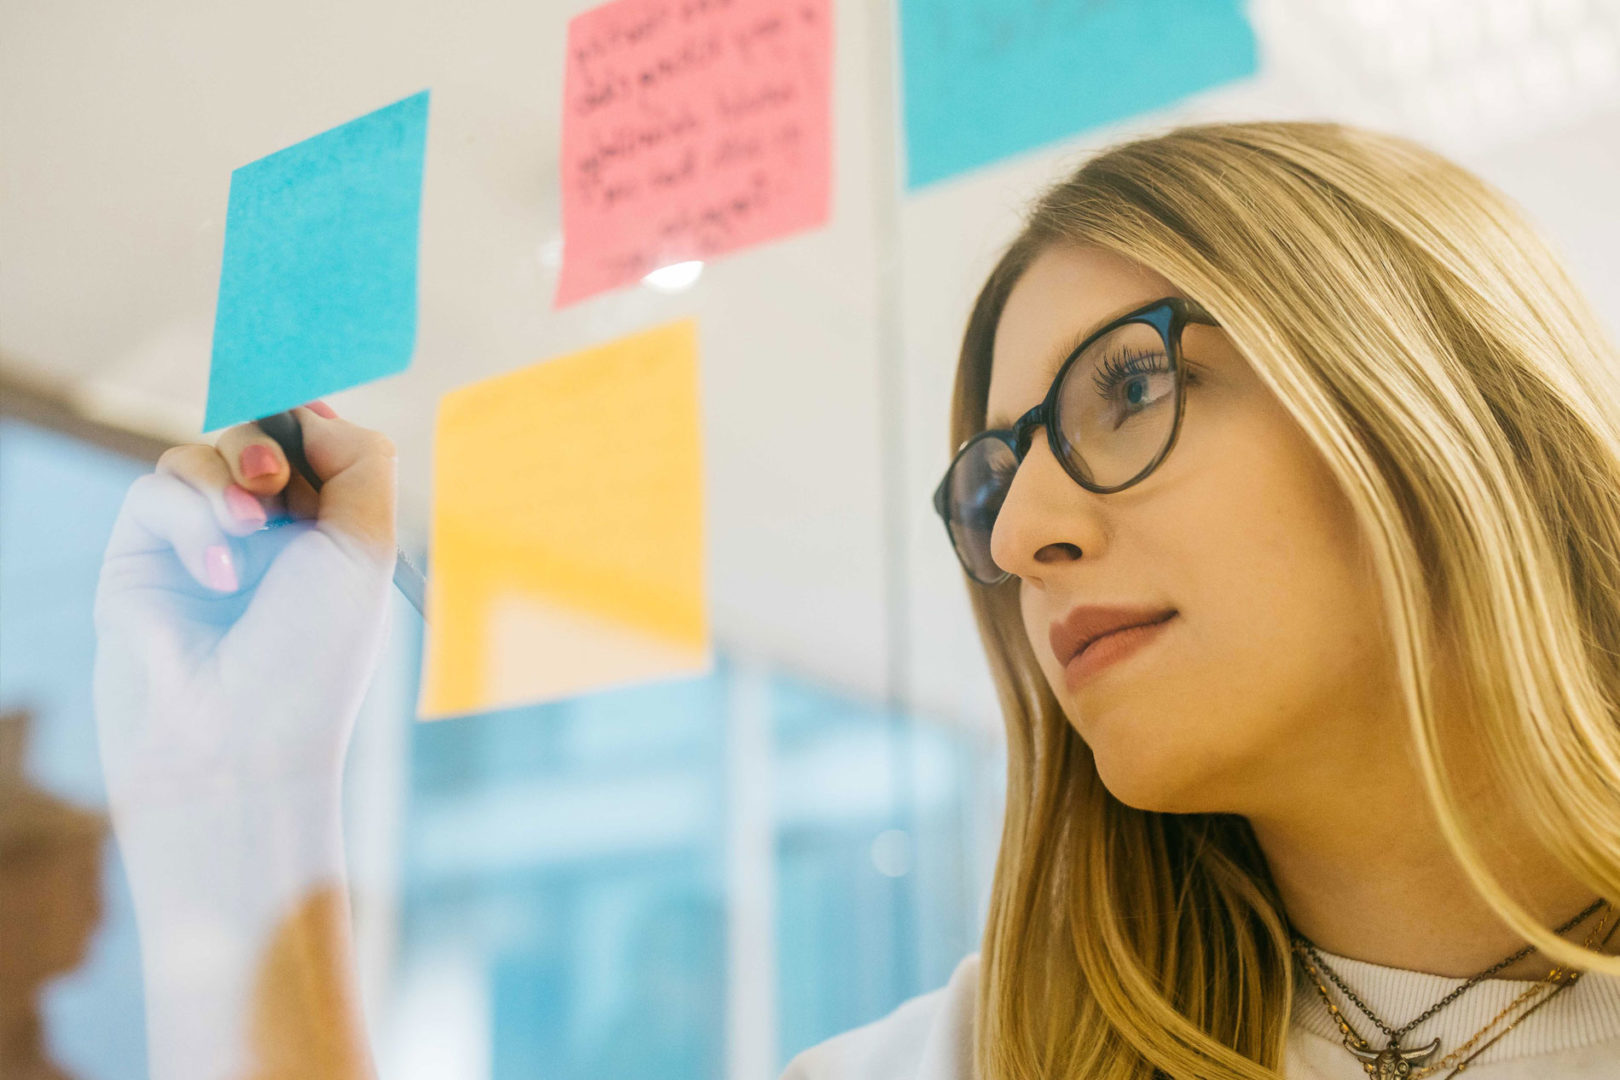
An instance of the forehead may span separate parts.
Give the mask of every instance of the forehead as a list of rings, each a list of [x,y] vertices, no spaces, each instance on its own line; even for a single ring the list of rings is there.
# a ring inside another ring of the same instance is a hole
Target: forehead
[[[1012,288],[995,331],[986,427],[1008,426],[1018,416],[1040,402],[1069,345],[1077,344],[1079,336],[1130,310],[1161,297],[1185,295],[1160,274],[1122,256],[1099,249],[1066,245],[1050,245],[1038,254]]]

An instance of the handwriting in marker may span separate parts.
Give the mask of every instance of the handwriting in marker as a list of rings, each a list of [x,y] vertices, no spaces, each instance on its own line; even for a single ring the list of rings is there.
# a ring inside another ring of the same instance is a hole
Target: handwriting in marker
[[[637,281],[651,271],[675,262],[704,260],[822,224],[828,216],[830,196],[830,120],[831,0],[617,0],[571,19],[567,42],[561,170],[564,234],[563,263],[553,305],[559,307]]]

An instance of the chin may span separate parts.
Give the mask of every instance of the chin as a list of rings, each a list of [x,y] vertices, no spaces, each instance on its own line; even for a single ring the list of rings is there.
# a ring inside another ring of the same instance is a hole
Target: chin
[[[1214,796],[1220,787],[1219,780],[1208,766],[1213,756],[1199,751],[1186,752],[1162,743],[1136,738],[1126,747],[1093,747],[1093,755],[1100,780],[1112,796],[1125,805],[1139,810],[1163,813],[1203,813],[1224,811],[1225,803]]]

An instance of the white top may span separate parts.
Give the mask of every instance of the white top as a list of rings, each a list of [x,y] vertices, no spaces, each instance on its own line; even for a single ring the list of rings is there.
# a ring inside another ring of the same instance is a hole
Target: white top
[[[832,1037],[803,1051],[791,1060],[779,1080],[969,1080],[972,1076],[970,1038],[980,954],[976,952],[961,959],[945,986],[902,1003],[885,1017]],[[1471,1061],[1461,1075],[1468,1080],[1617,1080],[1620,1076],[1620,977],[1587,971],[1577,983],[1543,1005]],[[1282,1071],[1291,1080],[1367,1080],[1362,1065],[1341,1044],[1339,1032],[1313,983],[1301,974],[1296,986],[1295,1011]],[[1407,1022],[1466,980],[1372,964],[1317,950],[1347,984],[1391,1027]],[[1402,1038],[1403,1046],[1421,1046],[1437,1036],[1442,1040],[1436,1061],[1473,1036],[1534,982],[1490,978],[1471,988]],[[1336,1003],[1357,1031],[1375,1046],[1383,1045],[1377,1029],[1329,982]],[[1455,1066],[1432,1073],[1432,1080],[1442,1080]]]

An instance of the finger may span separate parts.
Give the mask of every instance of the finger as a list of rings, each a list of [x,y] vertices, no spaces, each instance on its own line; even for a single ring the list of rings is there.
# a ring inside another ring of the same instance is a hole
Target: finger
[[[235,482],[230,467],[215,447],[201,444],[189,444],[171,448],[158,459],[157,471],[174,475],[206,497],[221,528],[234,536],[245,536],[265,526],[271,509],[279,511],[279,497],[269,496],[262,499]]]
[[[168,470],[139,476],[128,492],[109,541],[105,562],[108,570],[116,575],[126,573],[125,565],[142,566],[142,557],[173,554],[191,578],[215,594],[234,593],[241,584],[228,535],[222,530],[207,497]],[[132,585],[147,587],[163,584],[161,580],[148,578],[138,569]]]
[[[221,432],[216,441],[218,453],[231,471],[231,480],[253,494],[262,496],[280,493],[288,484],[293,472],[281,447],[253,422],[233,425]]]
[[[221,455],[231,467],[235,481],[246,490],[259,495],[277,491],[283,499],[278,505],[286,515],[301,519],[314,519],[317,515],[320,503],[318,494],[297,469],[293,468],[284,450],[255,423],[244,423],[226,429],[217,440]],[[325,418],[336,419],[336,413],[325,401],[316,399],[304,407]]]
[[[397,452],[394,442],[382,433],[302,405],[293,411],[302,428],[305,454],[314,472],[324,482],[319,497],[318,521],[322,530],[354,540],[374,556],[392,558],[395,545],[395,515]]]
[[[321,496],[298,471],[294,470],[291,478],[282,492],[282,498],[288,514],[297,519],[312,520],[316,518],[319,512]]]

